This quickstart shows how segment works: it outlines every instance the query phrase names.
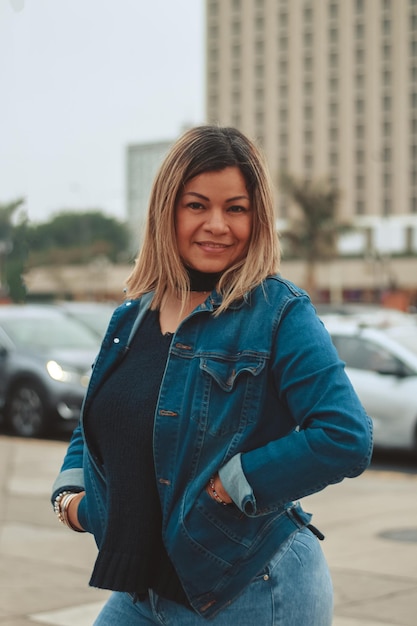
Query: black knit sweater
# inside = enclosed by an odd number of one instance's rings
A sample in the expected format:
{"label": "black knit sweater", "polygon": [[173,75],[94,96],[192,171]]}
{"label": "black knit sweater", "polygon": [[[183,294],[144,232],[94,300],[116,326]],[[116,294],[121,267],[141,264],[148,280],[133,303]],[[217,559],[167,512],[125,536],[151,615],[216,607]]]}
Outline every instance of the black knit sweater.
{"label": "black knit sweater", "polygon": [[106,478],[107,494],[107,524],[103,540],[90,582],[91,586],[139,594],[139,598],[151,588],[161,596],[187,605],[187,599],[163,545],[161,509],[156,483],[153,456],[153,436],[154,414],[172,335],[161,333],[157,311],[149,311],[135,336],[128,353],[117,368],[98,391],[93,399],[85,424],[87,437],[100,461]]}

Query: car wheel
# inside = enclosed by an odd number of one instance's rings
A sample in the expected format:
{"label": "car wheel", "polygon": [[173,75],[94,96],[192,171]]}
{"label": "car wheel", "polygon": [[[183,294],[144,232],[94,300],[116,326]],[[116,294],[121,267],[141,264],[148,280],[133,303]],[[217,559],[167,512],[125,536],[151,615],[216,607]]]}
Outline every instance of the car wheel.
{"label": "car wheel", "polygon": [[45,430],[46,424],[46,407],[42,392],[39,386],[35,382],[29,381],[19,383],[14,386],[9,395],[6,411],[6,419],[14,434],[23,437],[35,437],[41,434]]}

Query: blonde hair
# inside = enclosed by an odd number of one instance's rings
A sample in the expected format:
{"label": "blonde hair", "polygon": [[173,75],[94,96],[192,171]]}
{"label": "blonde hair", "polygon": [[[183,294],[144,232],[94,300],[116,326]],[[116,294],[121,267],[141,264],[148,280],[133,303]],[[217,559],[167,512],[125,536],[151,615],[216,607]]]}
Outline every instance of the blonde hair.
{"label": "blonde hair", "polygon": [[147,292],[154,291],[153,308],[159,308],[164,294],[167,290],[177,292],[185,306],[190,288],[188,275],[179,255],[175,229],[175,211],[177,200],[185,184],[193,178],[207,171],[220,171],[227,167],[238,167],[244,178],[251,202],[253,217],[252,232],[246,257],[227,269],[221,277],[217,289],[224,299],[216,314],[224,310],[234,301],[243,297],[249,291],[260,284],[268,275],[276,273],[279,269],[280,253],[273,206],[272,188],[265,160],[255,145],[237,129],[217,126],[199,126],[186,132],[175,142],[162,164],[152,186],[143,243],[133,270],[127,280],[127,298],[137,298]]}

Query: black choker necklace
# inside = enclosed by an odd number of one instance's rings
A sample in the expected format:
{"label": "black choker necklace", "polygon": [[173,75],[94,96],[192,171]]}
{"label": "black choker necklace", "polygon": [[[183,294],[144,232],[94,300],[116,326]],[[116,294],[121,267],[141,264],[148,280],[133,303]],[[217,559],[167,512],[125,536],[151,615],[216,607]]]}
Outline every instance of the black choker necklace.
{"label": "black choker necklace", "polygon": [[190,290],[197,292],[211,292],[215,287],[223,272],[211,273],[207,273],[196,270],[186,266],[186,270],[189,277],[190,285]]}

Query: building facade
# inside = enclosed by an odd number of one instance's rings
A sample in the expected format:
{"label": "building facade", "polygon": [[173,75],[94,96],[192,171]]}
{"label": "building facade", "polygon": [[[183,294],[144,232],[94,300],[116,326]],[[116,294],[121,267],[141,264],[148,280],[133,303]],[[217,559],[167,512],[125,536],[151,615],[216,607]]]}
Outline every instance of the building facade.
{"label": "building facade", "polygon": [[[299,178],[328,180],[341,191],[340,219],[355,224],[364,237],[347,237],[341,252],[396,255],[417,253],[417,0],[206,0],[206,106],[208,122],[236,126],[258,142],[266,154],[274,181],[278,184],[280,174],[286,172]],[[277,216],[285,221],[292,209],[286,197],[277,188]]]}
{"label": "building facade", "polygon": [[145,222],[152,183],[160,165],[173,142],[171,141],[159,141],[127,145],[126,153],[126,162],[125,166],[126,174],[126,195],[127,219],[132,237],[131,246],[134,253],[138,246],[138,241]]}

